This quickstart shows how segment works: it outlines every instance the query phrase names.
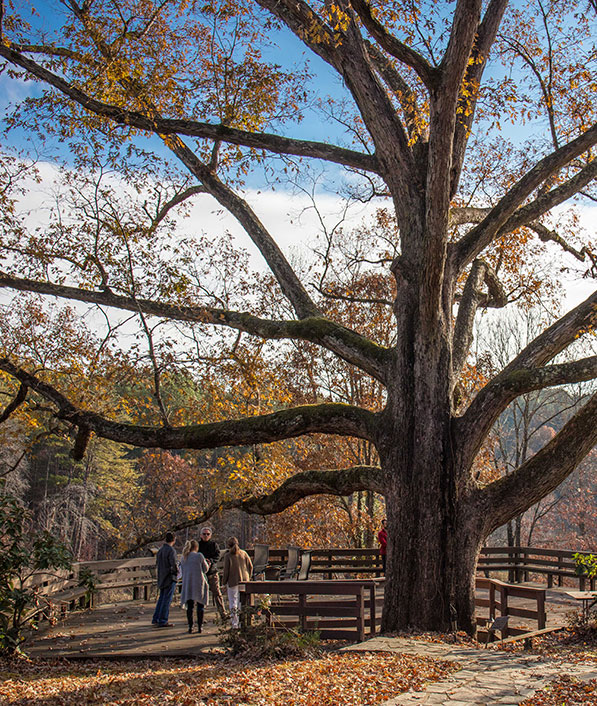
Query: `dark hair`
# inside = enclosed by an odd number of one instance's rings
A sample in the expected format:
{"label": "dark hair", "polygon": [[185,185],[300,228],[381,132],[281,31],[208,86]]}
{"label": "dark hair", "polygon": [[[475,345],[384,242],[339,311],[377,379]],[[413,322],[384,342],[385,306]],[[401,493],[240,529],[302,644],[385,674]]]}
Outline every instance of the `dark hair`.
{"label": "dark hair", "polygon": [[239,545],[238,540],[236,537],[230,537],[227,541],[227,545],[231,554],[235,554],[237,553],[239,549]]}
{"label": "dark hair", "polygon": [[175,535],[171,532],[167,532],[165,535],[165,542],[168,543],[172,543],[175,539]]}

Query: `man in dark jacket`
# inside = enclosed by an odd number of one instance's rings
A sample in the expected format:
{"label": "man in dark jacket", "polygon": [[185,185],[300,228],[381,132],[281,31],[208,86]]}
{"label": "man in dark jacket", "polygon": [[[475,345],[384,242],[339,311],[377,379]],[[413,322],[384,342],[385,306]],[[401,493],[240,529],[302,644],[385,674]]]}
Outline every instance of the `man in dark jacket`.
{"label": "man in dark jacket", "polygon": [[207,573],[208,584],[221,619],[225,617],[225,610],[222,597],[218,572],[216,567],[220,554],[219,546],[212,538],[212,530],[208,527],[203,527],[200,534],[199,551],[206,559],[209,565],[209,569]]}
{"label": "man in dark jacket", "polygon": [[178,558],[174,549],[175,537],[173,533],[167,531],[164,543],[156,555],[157,579],[159,595],[152,621],[152,623],[158,627],[168,627],[173,625],[168,622],[170,606],[176,585],[178,570],[176,559]]}

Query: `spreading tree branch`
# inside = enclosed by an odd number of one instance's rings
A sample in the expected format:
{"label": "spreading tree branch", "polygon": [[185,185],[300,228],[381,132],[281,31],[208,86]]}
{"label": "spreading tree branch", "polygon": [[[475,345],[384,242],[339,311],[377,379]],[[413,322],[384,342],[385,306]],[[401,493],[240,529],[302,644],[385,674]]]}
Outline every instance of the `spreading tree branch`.
{"label": "spreading tree branch", "polygon": [[513,399],[527,391],[545,386],[577,382],[594,378],[594,358],[558,366],[542,367],[583,333],[594,329],[597,324],[597,290],[585,301],[562,317],[525,347],[517,357],[482,389],[477,394],[462,417],[455,419],[453,423],[458,457],[466,468],[470,466],[483,440],[499,415]]}
{"label": "spreading tree branch", "polygon": [[316,141],[307,141],[283,137],[275,134],[251,132],[225,126],[183,119],[162,118],[156,115],[148,116],[121,106],[105,103],[90,96],[61,77],[20,53],[10,46],[0,45],[0,55],[12,63],[24,69],[30,74],[40,79],[97,116],[111,119],[116,123],[163,135],[181,135],[209,139],[276,153],[320,159],[357,169],[376,172],[378,168],[374,156]]}
{"label": "spreading tree branch", "polygon": [[[170,531],[178,531],[203,523],[219,511],[236,508],[245,512],[264,516],[279,513],[306,497],[317,495],[347,496],[357,491],[370,490],[381,492],[381,469],[373,466],[358,466],[352,468],[337,470],[306,471],[291,477],[270,493],[214,503],[200,513],[179,523],[169,526]],[[163,532],[147,534],[137,538],[135,544],[126,551],[123,556],[128,556],[147,544],[161,540],[163,536]]]}
{"label": "spreading tree branch", "polygon": [[303,286],[290,264],[269,232],[246,201],[220,180],[210,167],[202,163],[192,151],[177,136],[164,141],[165,143],[187,168],[205,187],[210,194],[236,218],[259,250],[278,282],[284,294],[288,298],[299,318],[319,315],[319,311]]}
{"label": "spreading tree branch", "polygon": [[597,168],[597,160],[592,162],[580,171],[578,175],[562,185],[538,197],[531,203],[519,209],[522,203],[547,179],[556,173],[573,159],[591,148],[597,141],[597,123],[578,137],[542,159],[522,177],[490,211],[480,223],[455,244],[454,253],[456,267],[454,272],[459,272],[496,238],[513,229],[529,223],[557,204],[568,198],[580,188],[594,178]]}
{"label": "spreading tree branch", "polygon": [[523,512],[555,489],[576,467],[597,443],[597,392],[590,399],[565,425],[556,436],[537,453],[512,473],[475,492],[475,499],[485,523],[486,536],[513,517]]}
{"label": "spreading tree branch", "polygon": [[159,302],[152,300],[115,295],[110,289],[91,290],[20,278],[0,273],[0,287],[6,287],[22,291],[27,291],[101,305],[136,313],[140,311],[146,314],[173,320],[227,327],[266,339],[281,339],[304,340],[320,345],[332,351],[348,362],[363,370],[381,382],[385,382],[390,351],[355,332],[326,318],[317,316],[297,320],[277,321],[259,318],[250,314],[211,307],[189,306]]}
{"label": "spreading tree branch", "polygon": [[429,64],[425,58],[390,34],[386,28],[374,17],[370,4],[367,0],[351,0],[351,5],[363,23],[366,29],[384,50],[404,64],[412,68],[430,91],[437,85],[438,73],[436,69]]}
{"label": "spreading tree branch", "polygon": [[57,407],[54,417],[80,428],[86,428],[103,438],[144,448],[180,449],[187,448],[199,449],[267,443],[313,433],[323,433],[372,439],[374,432],[376,415],[359,407],[335,403],[302,406],[269,414],[235,420],[178,427],[149,427],[112,421],[96,413],[79,409],[58,390],[4,358],[0,358],[0,369],[17,379]]}

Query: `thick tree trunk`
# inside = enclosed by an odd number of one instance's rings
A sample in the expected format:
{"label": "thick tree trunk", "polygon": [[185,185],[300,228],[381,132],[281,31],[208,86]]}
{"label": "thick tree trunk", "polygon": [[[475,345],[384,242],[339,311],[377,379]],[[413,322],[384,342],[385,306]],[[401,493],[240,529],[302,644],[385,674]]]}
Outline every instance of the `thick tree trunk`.
{"label": "thick tree trunk", "polygon": [[389,535],[387,565],[387,579],[382,626],[384,631],[416,629],[446,632],[455,628],[474,634],[476,630],[474,610],[474,579],[476,562],[484,537],[481,523],[463,505],[459,505],[449,490],[451,470],[438,460],[435,464],[424,463],[416,464],[409,484],[393,473],[386,496]]}
{"label": "thick tree trunk", "polygon": [[[453,385],[451,346],[451,292],[434,318],[424,314],[418,301],[402,302],[396,309],[399,330],[417,332],[400,340],[396,349],[396,369],[388,386],[388,400],[379,432],[378,451],[385,478],[388,531],[387,585],[382,624],[385,631],[407,630],[411,628],[446,632],[454,628],[474,634],[476,630],[474,610],[474,579],[477,557],[484,538],[484,528],[480,512],[471,508],[470,497],[471,484],[470,469],[457,467],[454,457],[451,421]],[[421,300],[425,297],[426,287],[421,283]]]}

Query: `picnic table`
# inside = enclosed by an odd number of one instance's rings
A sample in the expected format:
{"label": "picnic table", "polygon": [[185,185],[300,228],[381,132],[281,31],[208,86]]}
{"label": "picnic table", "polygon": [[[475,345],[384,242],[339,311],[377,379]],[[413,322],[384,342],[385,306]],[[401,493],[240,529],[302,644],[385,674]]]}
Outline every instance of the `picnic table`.
{"label": "picnic table", "polygon": [[583,620],[588,620],[590,611],[597,603],[597,591],[566,591],[566,594],[575,600],[582,602],[582,612]]}

